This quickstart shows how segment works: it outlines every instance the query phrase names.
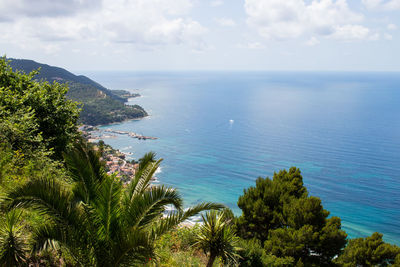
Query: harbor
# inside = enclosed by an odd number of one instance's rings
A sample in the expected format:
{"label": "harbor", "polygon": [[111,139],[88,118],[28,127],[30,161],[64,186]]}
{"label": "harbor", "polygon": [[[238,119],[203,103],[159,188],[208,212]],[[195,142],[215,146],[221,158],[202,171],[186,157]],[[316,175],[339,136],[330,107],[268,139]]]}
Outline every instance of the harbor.
{"label": "harbor", "polygon": [[145,136],[134,132],[124,131],[108,129],[106,129],[105,132],[112,133],[112,134],[127,135],[130,137],[135,138],[141,140],[154,140],[158,139],[157,137]]}
{"label": "harbor", "polygon": [[116,135],[126,135],[132,138],[135,138],[139,140],[156,140],[159,138],[157,137],[147,136],[133,132],[126,131],[114,130],[109,128],[104,130],[100,130],[96,127],[95,127],[88,125],[83,125],[79,127],[79,129],[82,133],[88,140],[90,142],[96,142],[99,140],[103,139],[116,138]]}

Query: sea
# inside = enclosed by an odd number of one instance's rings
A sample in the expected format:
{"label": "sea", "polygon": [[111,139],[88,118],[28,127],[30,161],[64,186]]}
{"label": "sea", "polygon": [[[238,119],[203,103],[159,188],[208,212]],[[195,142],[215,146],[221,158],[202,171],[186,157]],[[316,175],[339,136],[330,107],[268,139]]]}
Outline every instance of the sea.
{"label": "sea", "polygon": [[124,135],[118,135],[103,140],[136,160],[149,151],[155,151],[158,157],[163,159],[160,171],[156,174],[158,183],[177,188],[183,197],[186,207],[204,201],[223,203],[239,215],[241,211],[237,206],[238,199],[247,187],[254,186],[257,177],[272,177],[275,172],[295,166],[300,168],[309,194],[320,198],[325,209],[330,210],[330,216],[339,216],[342,221],[342,227],[351,238],[368,236],[376,231],[383,233],[386,241],[400,246],[400,73],[372,72],[232,72],[197,72],[186,71],[182,72],[85,72],[88,77],[111,89],[122,89],[141,94],[141,97],[130,99],[128,103],[141,105],[149,113],[148,117],[100,127],[101,132],[107,129],[128,131],[159,138],[155,140],[137,140]]}

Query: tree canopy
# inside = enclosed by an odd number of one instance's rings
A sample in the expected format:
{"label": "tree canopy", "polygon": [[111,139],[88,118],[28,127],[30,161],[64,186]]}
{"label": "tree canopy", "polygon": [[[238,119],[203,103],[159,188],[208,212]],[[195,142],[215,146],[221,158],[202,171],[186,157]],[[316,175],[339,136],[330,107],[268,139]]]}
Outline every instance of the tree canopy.
{"label": "tree canopy", "polygon": [[66,98],[68,90],[67,85],[62,85],[55,82],[51,84],[47,82],[33,80],[37,71],[26,74],[17,71],[13,72],[5,58],[0,58],[0,136],[3,143],[6,143],[15,150],[21,149],[25,151],[29,148],[33,150],[43,145],[46,149],[54,151],[55,157],[60,158],[62,153],[77,136],[77,132],[76,123],[79,117],[79,110],[76,103]]}
{"label": "tree canopy", "polygon": [[279,258],[291,258],[293,263],[301,262],[304,264],[320,266],[330,264],[335,255],[339,254],[345,245],[347,235],[341,228],[340,218],[336,217],[328,218],[329,212],[324,209],[319,198],[308,195],[307,190],[303,184],[303,180],[299,169],[292,167],[289,171],[283,170],[278,173],[274,173],[273,179],[267,178],[258,178],[255,186],[244,190],[244,194],[239,198],[238,205],[242,210],[242,215],[238,218],[237,223],[239,234],[246,239],[256,238],[262,242],[266,253]]}
{"label": "tree canopy", "polygon": [[339,256],[336,262],[341,266],[347,267],[360,266],[389,266],[394,264],[396,266],[400,266],[400,247],[390,244],[384,242],[382,238],[383,236],[382,234],[375,232],[370,237],[362,238],[357,238],[349,240],[348,244],[344,250],[343,254]]}

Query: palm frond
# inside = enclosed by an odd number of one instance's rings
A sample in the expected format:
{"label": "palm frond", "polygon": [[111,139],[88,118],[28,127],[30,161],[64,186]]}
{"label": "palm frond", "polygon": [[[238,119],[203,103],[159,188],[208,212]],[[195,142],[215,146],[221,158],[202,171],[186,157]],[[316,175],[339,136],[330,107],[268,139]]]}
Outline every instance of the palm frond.
{"label": "palm frond", "polygon": [[100,186],[95,199],[92,205],[93,209],[96,214],[97,222],[96,221],[98,227],[97,231],[99,239],[106,241],[110,241],[114,235],[118,234],[119,222],[119,218],[121,213],[121,209],[122,187],[121,182],[114,176],[110,176],[103,180]]}
{"label": "palm frond", "polygon": [[184,218],[185,220],[203,211],[210,210],[219,210],[225,208],[225,206],[221,204],[209,202],[203,202],[187,209],[184,213]]}
{"label": "palm frond", "polygon": [[220,204],[214,203],[206,202],[204,203],[200,203],[193,207],[189,208],[185,211],[178,211],[172,212],[163,218],[158,221],[153,227],[151,235],[152,235],[152,238],[156,239],[191,217],[198,214],[203,211],[210,210],[218,210],[224,208],[225,206]]}
{"label": "palm frond", "polygon": [[[67,185],[55,180],[41,178],[32,180],[25,184],[17,187],[8,192],[2,204],[6,211],[20,207],[33,209],[50,218],[47,222],[33,231],[33,251],[40,251],[59,247],[67,248],[78,263],[84,266],[128,266],[144,264],[149,258],[154,256],[155,241],[162,235],[190,217],[206,210],[223,208],[223,205],[212,203],[201,203],[184,211],[182,198],[176,189],[163,186],[150,187],[150,182],[163,159],[155,160],[155,153],[148,153],[140,161],[139,168],[133,180],[125,190],[117,177],[106,175],[98,153],[91,148],[86,143],[80,142],[65,155],[65,161],[71,180],[71,184]],[[167,205],[172,205],[176,210],[165,215]]]}
{"label": "palm frond", "polygon": [[147,262],[150,257],[151,259],[154,255],[154,240],[151,239],[147,232],[140,229],[136,227],[132,227],[129,231],[125,232],[123,236],[120,236],[117,243],[113,250],[114,266],[132,266],[141,265]]}
{"label": "palm frond", "polygon": [[127,206],[124,208],[125,224],[129,227],[135,226],[136,227],[143,227],[149,224],[155,219],[160,218],[167,205],[171,205],[180,210],[182,207],[182,200],[179,194],[176,189],[170,188],[163,186],[156,186],[158,187],[153,187],[142,193],[143,194],[134,195],[130,202],[125,202]]}
{"label": "palm frond", "polygon": [[197,236],[197,242],[193,245],[202,249],[206,254],[210,252],[210,257],[209,264],[211,265],[216,256],[219,256],[225,264],[229,262],[236,263],[237,258],[240,257],[236,252],[240,250],[238,245],[239,239],[235,234],[229,221],[224,213],[224,211],[220,212],[214,211],[216,210],[212,210],[203,215],[202,214],[203,222],[200,228],[199,232]]}
{"label": "palm frond", "polygon": [[73,258],[79,263],[83,266],[88,266],[93,260],[91,254],[91,250],[90,241],[87,235],[79,229],[75,229],[70,227],[66,227],[58,224],[51,223],[47,223],[35,229],[32,234],[32,252],[37,252],[45,250],[57,250],[62,246],[68,250]]}
{"label": "palm frond", "polygon": [[34,179],[25,184],[19,186],[15,188],[10,192],[9,191],[3,204],[9,210],[16,207],[32,208],[39,212],[39,213],[48,215],[60,223],[71,225],[76,225],[81,223],[81,213],[78,204],[72,201],[73,196],[70,192],[66,190],[64,186],[55,180],[51,179],[42,178],[38,179]]}
{"label": "palm frond", "polygon": [[[152,168],[156,162],[155,157],[156,154],[153,152],[148,152],[140,159],[139,160],[139,166],[136,171],[135,174],[134,178],[130,183],[130,187],[128,188],[128,192],[129,196],[132,196],[139,182],[143,177],[147,176],[145,172]],[[162,159],[160,159],[161,163]]]}
{"label": "palm frond", "polygon": [[156,162],[156,153],[151,151],[151,152],[146,153],[143,157],[139,159],[139,166],[138,171],[140,171],[146,168],[146,167],[149,163],[153,163]]}
{"label": "palm frond", "polygon": [[154,162],[150,162],[141,170],[136,172],[135,176],[128,189],[128,198],[132,198],[135,195],[141,194],[143,192],[147,189],[148,189],[150,182],[161,163],[163,159],[159,159],[158,161]]}
{"label": "palm frond", "polygon": [[89,145],[83,141],[81,141],[74,146],[68,153],[64,153],[64,158],[66,165],[66,167],[69,173],[69,177],[73,180],[74,184],[73,192],[76,198],[87,203],[91,199],[95,198],[96,194],[96,188],[104,179],[106,175],[103,164],[100,160],[100,154],[87,146]]}

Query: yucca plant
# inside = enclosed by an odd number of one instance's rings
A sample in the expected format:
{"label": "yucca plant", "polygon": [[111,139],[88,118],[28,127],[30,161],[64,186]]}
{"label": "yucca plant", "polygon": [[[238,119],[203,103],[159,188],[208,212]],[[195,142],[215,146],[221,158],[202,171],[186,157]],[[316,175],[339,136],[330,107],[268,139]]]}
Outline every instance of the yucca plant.
{"label": "yucca plant", "polygon": [[200,227],[195,245],[203,250],[205,254],[209,254],[209,259],[206,267],[211,267],[217,257],[220,257],[223,263],[228,264],[226,263],[234,264],[237,262],[237,258],[240,257],[237,253],[240,249],[238,245],[239,239],[236,235],[231,224],[231,220],[227,216],[227,211],[220,211],[212,210],[207,212],[205,216],[202,215],[203,223]]}
{"label": "yucca plant", "polygon": [[[202,203],[184,211],[181,198],[176,189],[163,186],[150,186],[150,181],[162,160],[154,161],[154,154],[147,154],[140,162],[139,168],[130,184],[125,189],[117,177],[107,175],[100,160],[100,155],[85,143],[81,142],[72,151],[65,155],[65,161],[71,180],[68,186],[59,181],[46,179],[35,179],[9,192],[5,205],[8,209],[19,207],[34,209],[46,215],[52,219],[33,232],[33,251],[40,251],[47,248],[54,248],[55,244],[67,248],[76,261],[77,266],[129,266],[146,263],[154,257],[154,242],[162,235],[190,217],[204,210],[222,208],[220,204],[208,203]],[[176,211],[165,214],[167,205],[172,205]]]}
{"label": "yucca plant", "polygon": [[5,214],[0,223],[0,266],[21,266],[25,265],[27,248],[25,241],[22,236],[21,231],[21,223],[20,219],[21,215],[21,211],[16,210],[12,210]]}

